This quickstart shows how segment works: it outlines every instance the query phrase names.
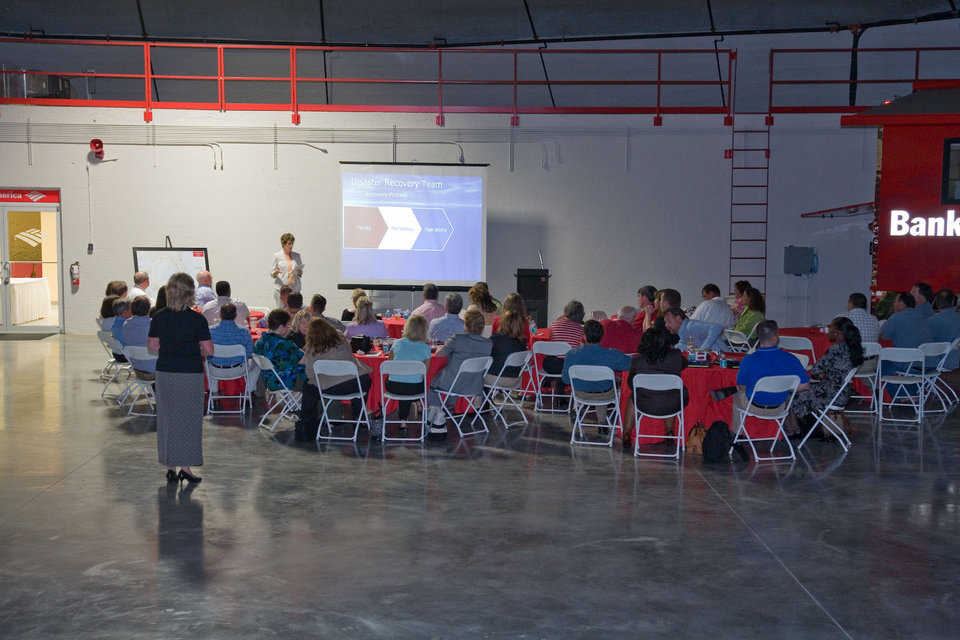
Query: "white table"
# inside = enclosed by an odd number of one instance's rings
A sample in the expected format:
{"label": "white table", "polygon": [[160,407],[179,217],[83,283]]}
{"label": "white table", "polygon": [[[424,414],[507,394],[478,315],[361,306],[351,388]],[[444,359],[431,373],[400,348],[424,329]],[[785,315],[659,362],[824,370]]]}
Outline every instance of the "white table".
{"label": "white table", "polygon": [[14,324],[21,324],[48,317],[52,314],[52,310],[47,279],[43,277],[38,278],[10,278],[9,282],[10,302],[10,314],[9,323]]}

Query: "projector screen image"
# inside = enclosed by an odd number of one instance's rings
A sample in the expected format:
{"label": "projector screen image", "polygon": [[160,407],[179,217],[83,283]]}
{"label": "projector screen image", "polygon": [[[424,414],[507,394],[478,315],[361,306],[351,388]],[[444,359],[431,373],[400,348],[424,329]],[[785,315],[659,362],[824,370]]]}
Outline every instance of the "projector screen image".
{"label": "projector screen image", "polygon": [[357,284],[421,284],[428,281],[450,285],[470,285],[485,278],[485,167],[453,165],[357,165],[344,163],[341,170],[342,208],[341,280]]}

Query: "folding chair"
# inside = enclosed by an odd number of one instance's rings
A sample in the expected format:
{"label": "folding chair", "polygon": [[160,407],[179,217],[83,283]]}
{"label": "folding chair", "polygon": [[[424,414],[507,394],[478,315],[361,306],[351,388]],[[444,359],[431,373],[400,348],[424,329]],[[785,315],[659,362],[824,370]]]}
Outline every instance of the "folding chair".
{"label": "folding chair", "polygon": [[781,335],[779,338],[779,347],[784,350],[791,352],[798,352],[809,353],[808,363],[813,364],[817,361],[812,341],[808,338],[795,336],[785,336]]}
{"label": "folding chair", "polygon": [[[615,434],[618,429],[622,432],[622,417],[620,412],[619,393],[617,377],[612,369],[606,366],[584,365],[572,365],[569,370],[572,392],[572,401],[574,408],[574,423],[571,435],[571,444],[612,446]],[[593,399],[580,395],[591,392],[582,388],[583,382],[610,382],[613,399],[607,400]],[[604,408],[604,423],[589,423],[584,421],[588,411],[592,408],[597,409],[613,403],[613,412],[614,422],[610,420],[610,413]],[[583,427],[594,427],[601,428],[606,427],[610,429],[608,441],[590,441],[584,436]]]}
{"label": "folding chair", "polygon": [[[942,377],[938,377],[936,383],[938,389],[947,397],[951,407],[960,403],[960,397],[957,393]],[[960,351],[960,336],[951,343],[950,351],[947,355],[944,361],[943,372],[952,372],[958,369],[950,366],[951,360],[951,356],[956,352]]]}
{"label": "folding chair", "polygon": [[[266,376],[268,372],[275,377],[280,386],[278,390],[267,390],[268,396],[272,394],[274,399],[262,416],[257,427],[264,427],[271,432],[275,431],[278,424],[287,415],[299,413],[301,409],[301,402],[299,398],[299,392],[294,392],[287,388],[283,380],[277,372],[271,361],[265,356],[258,354],[252,354],[252,358],[261,371],[261,375]],[[269,426],[263,425],[276,408],[281,408],[280,413]]]}
{"label": "folding chair", "polygon": [[[246,348],[242,345],[222,345],[214,344],[213,358],[229,358],[242,357],[242,362],[228,367],[222,367],[212,364],[209,359],[205,360],[208,388],[207,414],[221,413],[245,413],[248,406],[252,409],[251,389],[247,388],[246,383],[248,372]],[[242,394],[234,395],[219,394],[218,382],[223,381],[230,381],[239,379],[244,381],[244,390]],[[240,399],[240,410],[214,410],[214,400]]]}
{"label": "folding chair", "polygon": [[[101,343],[110,355],[111,361],[107,363],[101,371],[101,380],[104,376],[107,378],[101,393],[101,398],[104,398],[108,388],[115,382],[119,383],[120,374],[125,372],[129,379],[132,369],[128,361],[125,363],[117,360],[115,354],[122,354],[123,346],[109,331],[101,331],[97,333]],[[120,403],[120,397],[118,397],[118,403]],[[113,372],[109,373],[111,367]]]}
{"label": "folding chair", "polygon": [[[382,438],[384,443],[391,441],[400,442],[424,441],[427,429],[427,396],[426,367],[422,361],[396,360],[387,360],[382,363],[380,369],[380,386],[382,398],[383,429]],[[386,404],[391,400],[419,402],[421,409],[420,425],[421,429],[418,437],[396,437],[388,436],[387,428],[389,424],[403,424],[408,421],[400,420],[387,420]],[[390,392],[386,386],[387,379],[390,375],[407,376],[417,375],[421,377],[423,392],[412,395],[403,395]]]}
{"label": "folding chair", "polygon": [[[535,397],[534,411],[545,413],[568,413],[569,409],[556,409],[556,402],[558,398],[570,400],[571,394],[557,393],[555,389],[548,393],[544,393],[542,386],[544,380],[555,380],[562,379],[562,373],[548,373],[540,369],[541,364],[537,356],[545,356],[563,357],[572,349],[567,342],[557,341],[540,341],[533,344],[532,350],[533,356],[533,374],[530,384],[534,385]],[[544,398],[551,398],[551,409],[545,409],[543,402]]]}
{"label": "folding chair", "polygon": [[[857,410],[845,409],[845,413],[852,414],[877,414],[876,391],[875,385],[876,381],[876,371],[859,372],[859,367],[858,372],[854,376],[854,380],[860,380],[870,388],[870,395],[851,395],[849,400],[869,399],[868,410]],[[879,355],[881,348],[881,344],[874,342],[864,342],[862,345],[864,353],[863,355],[865,363],[872,358],[876,359]]]}
{"label": "folding chair", "polygon": [[108,358],[100,371],[99,380],[106,381],[111,378],[116,368],[123,364],[117,361],[111,348],[111,344],[113,339],[113,334],[109,331],[101,331],[97,331],[97,336],[102,346],[107,354]]}
{"label": "folding chair", "polygon": [[[483,410],[493,411],[496,419],[500,420],[506,429],[519,424],[527,424],[528,421],[522,408],[512,396],[513,392],[520,390],[524,374],[528,372],[533,355],[532,351],[522,351],[509,354],[504,363],[503,368],[496,378],[493,384],[485,384],[486,392],[483,403]],[[518,411],[522,420],[508,423],[502,413],[508,404]],[[519,368],[519,374],[514,384],[506,383],[502,375],[502,371],[510,368]],[[494,396],[499,392],[504,400],[498,405],[495,401]]]}
{"label": "folding chair", "polygon": [[[737,407],[738,424],[731,448],[728,453],[732,454],[735,445],[741,442],[749,443],[755,460],[759,462],[764,461],[789,460],[796,461],[795,452],[783,428],[783,424],[788,414],[800,382],[799,377],[794,375],[782,375],[778,376],[766,376],[757,381],[745,409]],[[788,393],[787,400],[781,405],[782,409],[775,414],[763,415],[755,412],[753,401],[757,393],[773,393],[777,394]],[[777,425],[777,430],[772,437],[756,438],[751,437],[746,429],[745,424],[748,417],[774,421]],[[781,435],[786,443],[790,452],[788,456],[759,456],[755,446],[755,442],[770,440],[772,441],[769,451],[771,455]]]}
{"label": "folding chair", "polygon": [[801,365],[804,369],[808,369],[809,365],[809,356],[802,353],[797,353],[790,351],[786,351],[797,358]]}
{"label": "folding chair", "polygon": [[[321,408],[321,414],[316,440],[345,441],[356,442],[360,426],[363,422],[371,430],[358,369],[355,362],[351,361],[317,360],[314,364],[315,383],[318,389]],[[335,377],[353,376],[357,385],[357,392],[345,394],[336,394],[324,393],[319,382],[319,375]],[[348,401],[355,399],[361,399],[361,412],[354,420],[329,418],[329,406],[335,401]],[[352,436],[333,436],[333,426],[335,422],[354,425]],[[325,423],[330,435],[325,436],[321,433]]]}
{"label": "folding chair", "polygon": [[[878,401],[879,420],[919,423],[923,420],[925,387],[925,355],[919,348],[882,348],[879,355],[876,389]],[[896,400],[906,399],[915,412],[914,418],[910,420],[892,417],[884,418],[883,407],[906,406]],[[884,362],[889,362],[899,366],[891,372],[883,373]],[[889,402],[884,401],[888,385],[896,388]],[[916,385],[917,393],[912,395],[906,385]]]}
{"label": "folding chair", "polygon": [[946,413],[952,404],[951,398],[943,392],[939,385],[946,361],[952,349],[952,342],[933,342],[921,344],[918,348],[925,354],[926,363],[935,362],[936,364],[924,374],[925,398],[925,407],[932,394],[938,399],[941,405],[940,409],[925,408],[926,413]]}
{"label": "folding chair", "polygon": [[471,429],[479,418],[483,428],[464,432],[462,425],[470,410],[460,414],[454,413],[455,407],[451,410],[447,405],[450,398],[456,399],[465,398],[471,403],[478,394],[464,393],[456,391],[458,383],[461,379],[476,376],[481,379],[481,388],[480,397],[485,397],[482,390],[482,379],[491,365],[493,360],[490,356],[470,358],[462,363],[451,385],[449,390],[433,389],[441,398],[441,409],[448,419],[453,421],[461,438],[467,436],[490,432],[480,410],[476,410],[473,418],[470,423]]}
{"label": "folding chair", "polygon": [[[680,376],[667,374],[635,374],[632,383],[634,420],[635,418],[634,445],[634,455],[659,458],[679,458],[681,448],[685,450],[685,434],[683,404],[683,382]],[[651,391],[679,391],[680,397],[680,407],[678,411],[662,415],[643,412],[639,410],[636,403],[637,391],[641,389]],[[671,436],[660,434],[640,434],[640,428],[641,420],[645,417],[661,420],[677,416],[678,418],[675,435]],[[640,453],[639,437],[659,437],[676,440],[676,451],[672,454]]]}
{"label": "folding chair", "polygon": [[[153,387],[154,381],[136,376],[137,371],[143,371],[137,368],[137,363],[152,362],[154,366],[158,357],[148,351],[147,347],[141,346],[128,346],[123,348],[122,352],[130,364],[135,375],[128,383],[121,396],[124,402],[135,392],[130,402],[130,406],[127,415],[146,416],[156,416],[156,409],[155,396]],[[133,411],[140,398],[146,398],[151,408],[151,412],[143,413]]]}
{"label": "folding chair", "polygon": [[752,349],[748,336],[741,332],[731,329],[725,329],[723,333],[724,340],[726,341],[730,352],[739,353],[750,353]]}
{"label": "folding chair", "polygon": [[858,367],[854,367],[846,375],[842,385],[840,386],[835,395],[822,411],[818,414],[815,422],[798,445],[797,450],[801,449],[818,426],[822,426],[837,439],[844,451],[847,452],[852,442],[839,424],[829,416],[829,412],[842,412],[845,408],[836,404],[847,385],[851,384],[857,372]]}

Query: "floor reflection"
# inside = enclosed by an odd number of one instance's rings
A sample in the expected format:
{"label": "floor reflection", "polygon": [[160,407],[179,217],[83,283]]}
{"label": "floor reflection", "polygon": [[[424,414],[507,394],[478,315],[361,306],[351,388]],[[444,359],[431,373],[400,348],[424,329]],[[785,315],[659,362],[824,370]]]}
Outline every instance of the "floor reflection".
{"label": "floor reflection", "polygon": [[199,485],[191,484],[168,483],[158,489],[157,496],[157,554],[160,561],[166,561],[171,564],[176,577],[192,584],[202,584],[208,581],[204,559],[204,505],[193,499],[192,494]]}

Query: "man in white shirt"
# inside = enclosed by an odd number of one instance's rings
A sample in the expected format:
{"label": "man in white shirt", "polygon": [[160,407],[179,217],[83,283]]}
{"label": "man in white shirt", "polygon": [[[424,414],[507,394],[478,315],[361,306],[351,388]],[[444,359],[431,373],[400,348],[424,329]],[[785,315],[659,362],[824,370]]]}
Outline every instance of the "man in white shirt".
{"label": "man in white shirt", "polygon": [[[149,297],[145,290],[150,287],[150,282],[148,273],[144,271],[137,271],[133,277],[134,287],[128,292],[128,296],[131,300],[139,296],[145,296]],[[155,303],[151,298],[151,305]]]}
{"label": "man in white shirt", "polygon": [[248,321],[249,311],[248,307],[244,302],[231,298],[231,288],[229,282],[225,281],[218,281],[215,288],[217,294],[217,298],[203,306],[202,313],[210,326],[215,325],[220,322],[220,307],[228,302],[233,304],[237,307],[237,312],[235,320],[236,324],[241,327],[248,327]]}
{"label": "man in white shirt", "polygon": [[697,307],[689,319],[721,325],[725,329],[732,328],[736,322],[734,314],[722,296],[719,287],[715,284],[705,284],[702,290],[703,301]]}
{"label": "man in white shirt", "polygon": [[844,315],[850,319],[860,332],[862,342],[878,342],[879,334],[879,323],[876,317],[871,314],[867,311],[867,299],[865,295],[861,293],[851,293],[848,299],[847,311]]}
{"label": "man in white shirt", "polygon": [[217,296],[212,287],[213,282],[211,272],[204,270],[197,273],[196,277],[197,285],[195,292],[195,304],[202,309],[208,303],[216,299]]}

